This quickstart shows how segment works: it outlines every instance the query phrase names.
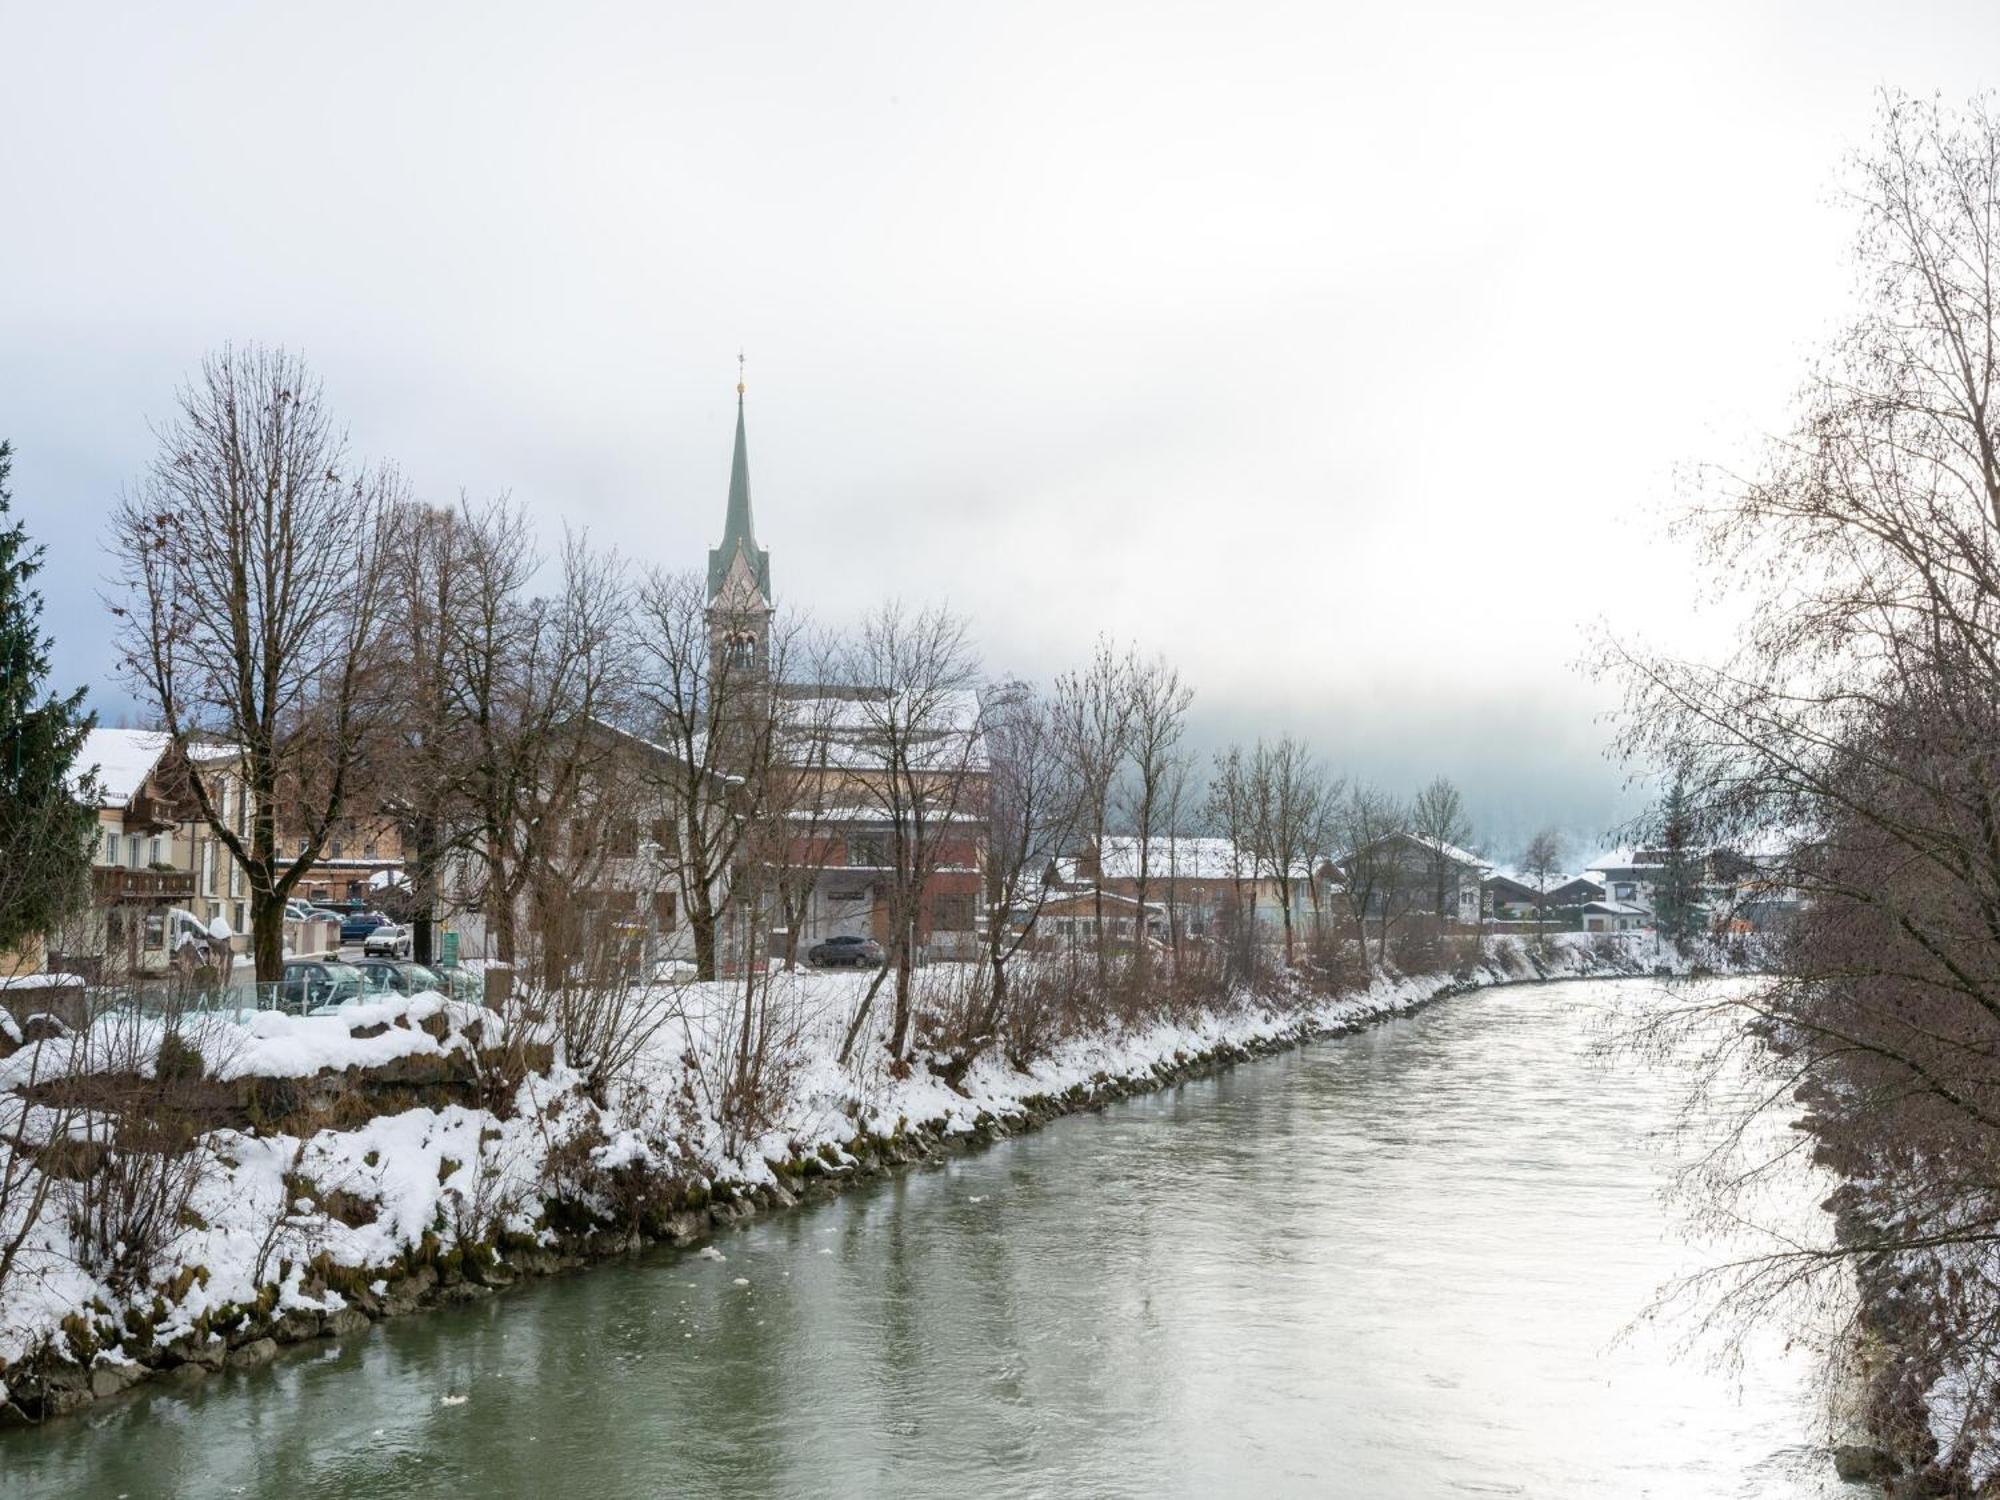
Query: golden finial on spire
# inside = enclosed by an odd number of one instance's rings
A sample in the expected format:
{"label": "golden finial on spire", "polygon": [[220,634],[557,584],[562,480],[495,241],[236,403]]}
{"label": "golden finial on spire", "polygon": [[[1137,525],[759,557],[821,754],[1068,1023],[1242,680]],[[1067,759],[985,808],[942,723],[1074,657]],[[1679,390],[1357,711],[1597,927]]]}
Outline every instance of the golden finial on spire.
{"label": "golden finial on spire", "polygon": [[736,388],[740,398],[745,394],[745,357],[744,353],[740,348],[739,353],[739,381]]}

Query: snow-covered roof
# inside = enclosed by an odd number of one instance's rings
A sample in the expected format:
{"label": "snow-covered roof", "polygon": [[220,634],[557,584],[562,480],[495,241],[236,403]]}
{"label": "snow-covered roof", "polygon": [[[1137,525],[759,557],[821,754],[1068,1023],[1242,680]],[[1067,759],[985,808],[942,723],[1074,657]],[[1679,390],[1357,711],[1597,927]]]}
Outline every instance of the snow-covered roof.
{"label": "snow-covered roof", "polygon": [[[1239,854],[1230,838],[1161,835],[1151,839],[1146,863],[1149,881],[1165,882],[1169,878],[1199,880],[1264,879],[1264,867],[1247,848]],[[1113,835],[1102,840],[1100,867],[1103,880],[1137,880],[1139,841],[1135,835]],[[1085,862],[1072,855],[1056,860],[1057,874],[1067,884],[1088,880],[1078,872]],[[1311,879],[1311,862],[1297,864],[1292,875],[1295,880]]]}
{"label": "snow-covered roof", "polygon": [[138,794],[172,741],[169,735],[161,731],[95,728],[89,731],[74,766],[78,775],[94,773],[98,784],[98,806],[123,809]]}
{"label": "snow-covered roof", "polygon": [[[1408,831],[1400,831],[1386,835],[1362,847],[1371,848],[1394,841],[1413,845],[1423,850],[1441,852],[1454,863],[1482,872],[1493,869],[1491,862],[1451,843]],[[1348,850],[1335,857],[1333,863],[1344,867],[1356,851]]]}
{"label": "snow-covered roof", "polygon": [[1478,855],[1449,842],[1412,832],[1404,835],[1412,842],[1426,849],[1440,852],[1455,863],[1483,870],[1492,868],[1490,862]]}
{"label": "snow-covered roof", "polygon": [[[1217,837],[1168,836],[1152,838],[1147,854],[1148,876],[1162,879],[1169,873],[1192,879],[1230,879],[1249,874],[1250,861],[1246,855],[1239,864],[1233,840]],[[1135,836],[1109,836],[1104,839],[1101,852],[1101,870],[1104,879],[1135,879],[1138,874],[1140,840]]]}
{"label": "snow-covered roof", "polygon": [[1640,917],[1650,917],[1653,913],[1647,908],[1632,902],[1607,901],[1584,902],[1581,910],[1587,913],[1596,913]]}
{"label": "snow-covered roof", "polygon": [[1585,876],[1598,877],[1613,869],[1629,869],[1636,870],[1665,868],[1658,860],[1641,858],[1643,854],[1653,852],[1629,847],[1620,847],[1607,852],[1586,866],[1584,872]]}
{"label": "snow-covered roof", "polygon": [[940,692],[913,729],[908,706],[885,697],[864,694],[787,697],[787,736],[802,763],[818,764],[821,737],[825,742],[825,763],[831,768],[862,770],[881,768],[886,764],[883,742],[890,734],[909,740],[912,769],[946,772],[962,768],[976,772],[988,770],[988,754],[981,728],[982,712],[977,692],[967,688]]}

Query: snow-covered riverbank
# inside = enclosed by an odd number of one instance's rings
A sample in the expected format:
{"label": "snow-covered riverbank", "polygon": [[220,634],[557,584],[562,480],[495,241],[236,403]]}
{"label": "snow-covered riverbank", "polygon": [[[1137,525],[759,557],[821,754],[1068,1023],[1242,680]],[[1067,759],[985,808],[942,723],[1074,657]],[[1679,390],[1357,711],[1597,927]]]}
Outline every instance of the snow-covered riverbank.
{"label": "snow-covered riverbank", "polygon": [[71,1411],[151,1373],[259,1363],[287,1341],[359,1331],[373,1318],[482,1295],[510,1282],[656,1242],[687,1244],[747,1215],[836,1191],[846,1183],[1241,1059],[1362,1026],[1470,987],[1529,980],[1652,972],[1665,961],[1650,939],[1562,941],[1538,959],[1510,939],[1459,975],[1380,979],[1364,991],[1331,998],[1243,994],[1186,1018],[1112,1027],[1062,1043],[1020,1068],[990,1050],[953,1081],[923,1062],[897,1067],[876,1044],[839,1063],[839,1037],[868,976],[801,974],[774,977],[772,997],[795,1019],[755,1138],[736,1140],[718,1098],[713,1061],[737,994],[733,984],[687,985],[619,1089],[592,1091],[577,1074],[553,1062],[523,1078],[506,1098],[482,1101],[481,1050],[494,1043],[494,1015],[427,995],[327,1016],[183,1023],[169,1061],[193,1078],[190,1109],[233,1118],[192,1142],[189,1177],[155,1273],[123,1289],[101,1270],[106,1249],[79,1243],[91,1227],[69,1174],[90,1170],[47,1142],[113,1143],[99,1111],[60,1108],[20,1089],[81,1056],[102,1072],[110,1110],[119,1055],[156,1071],[163,1059],[156,1034],[84,1055],[73,1037],[30,1042],[0,1061],[0,1136],[24,1138],[14,1170],[58,1175],[0,1293],[0,1374],[14,1421]]}

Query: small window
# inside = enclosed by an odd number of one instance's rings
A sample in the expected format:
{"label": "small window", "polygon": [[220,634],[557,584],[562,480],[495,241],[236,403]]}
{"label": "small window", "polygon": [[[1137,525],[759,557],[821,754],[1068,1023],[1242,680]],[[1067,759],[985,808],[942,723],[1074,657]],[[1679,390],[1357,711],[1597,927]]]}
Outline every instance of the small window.
{"label": "small window", "polygon": [[150,911],[145,915],[144,930],[144,946],[149,951],[158,951],[166,945],[166,924],[164,912]]}
{"label": "small window", "polygon": [[661,891],[655,893],[653,898],[654,914],[658,928],[663,933],[670,932],[675,929],[677,921],[677,891]]}
{"label": "small window", "polygon": [[104,838],[104,863],[112,867],[119,866],[121,854],[121,838],[117,832],[108,832]]}
{"label": "small window", "polygon": [[968,894],[945,894],[935,897],[932,907],[932,925],[934,930],[958,932],[971,930],[974,926],[972,897]]}

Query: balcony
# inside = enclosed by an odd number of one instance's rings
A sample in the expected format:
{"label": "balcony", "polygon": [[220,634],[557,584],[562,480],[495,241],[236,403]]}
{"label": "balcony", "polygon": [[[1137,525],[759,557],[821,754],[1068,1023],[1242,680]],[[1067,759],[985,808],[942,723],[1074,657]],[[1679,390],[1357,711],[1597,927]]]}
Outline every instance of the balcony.
{"label": "balcony", "polygon": [[96,903],[186,901],[195,896],[195,875],[193,871],[159,871],[148,869],[110,868],[93,868],[93,898]]}
{"label": "balcony", "polygon": [[161,833],[171,829],[192,816],[192,811],[153,793],[142,791],[130,799],[123,811],[122,821],[127,832]]}

